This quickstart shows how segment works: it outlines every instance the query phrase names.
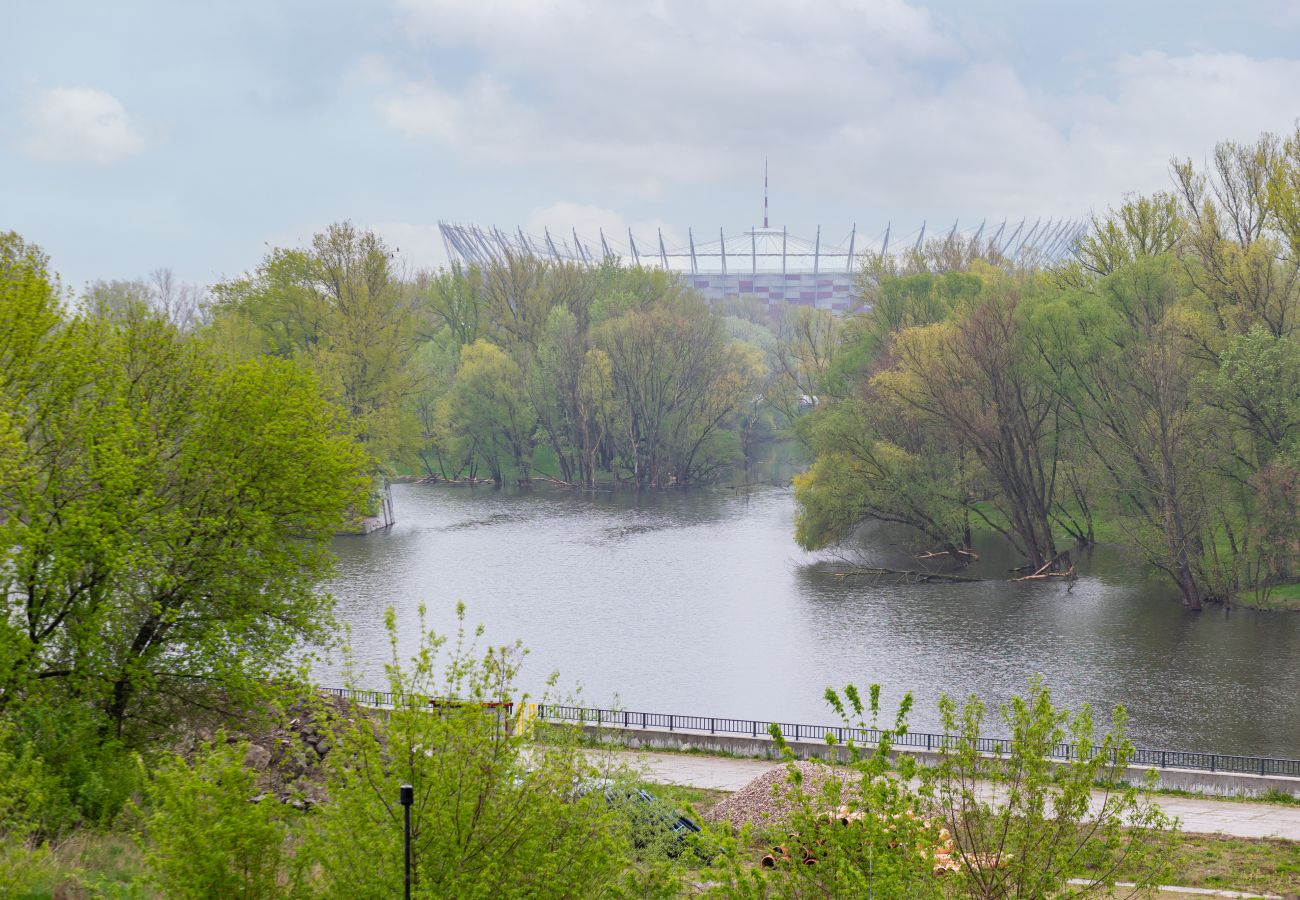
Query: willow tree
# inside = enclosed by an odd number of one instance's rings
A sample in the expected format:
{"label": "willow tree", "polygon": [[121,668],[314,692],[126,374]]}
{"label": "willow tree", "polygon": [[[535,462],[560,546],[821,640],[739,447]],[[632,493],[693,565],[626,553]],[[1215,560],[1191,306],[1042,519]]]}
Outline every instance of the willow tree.
{"label": "willow tree", "polygon": [[594,328],[594,343],[609,359],[617,422],[609,435],[623,469],[640,488],[703,481],[732,463],[739,452],[738,441],[729,447],[722,433],[725,421],[745,403],[750,402],[763,365],[756,351],[728,341],[720,318],[711,315],[698,295],[668,296],[647,309],[631,305]]}
{"label": "willow tree", "polygon": [[979,506],[972,507],[990,527],[1002,533],[1025,553],[1029,567],[1038,571],[1059,559],[1052,525],[1059,453],[1058,398],[1038,376],[1035,359],[1023,333],[1022,295],[1034,288],[1029,279],[989,274],[979,297],[946,321],[901,331],[891,347],[896,364],[873,379],[879,391],[899,414],[912,417],[950,448],[966,447],[987,475],[992,489],[987,498],[999,515],[984,515]]}
{"label": "willow tree", "polygon": [[500,348],[486,340],[480,340],[461,349],[459,366],[453,381],[438,407],[438,430],[441,441],[457,448],[460,454],[485,464],[497,485],[504,482],[505,462],[513,463],[520,483],[530,481],[537,417],[529,402],[522,373],[517,363]]}
{"label": "willow tree", "polygon": [[1208,509],[1206,483],[1212,445],[1204,433],[1201,404],[1194,386],[1209,367],[1194,351],[1183,326],[1183,306],[1189,289],[1176,260],[1167,256],[1139,260],[1110,274],[1091,290],[1067,292],[1037,306],[1033,331],[1048,384],[1057,395],[1064,413],[1078,424],[1077,432],[1116,492],[1117,510],[1129,541],[1177,584],[1186,607],[1198,609],[1209,592],[1203,563]]}

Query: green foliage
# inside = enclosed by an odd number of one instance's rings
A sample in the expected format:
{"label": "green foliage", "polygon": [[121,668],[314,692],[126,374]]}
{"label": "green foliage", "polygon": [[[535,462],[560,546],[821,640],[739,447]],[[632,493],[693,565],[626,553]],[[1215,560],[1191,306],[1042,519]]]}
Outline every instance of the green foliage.
{"label": "green foliage", "polygon": [[690,295],[666,299],[648,310],[631,307],[600,324],[592,340],[610,359],[615,422],[608,432],[618,464],[638,486],[661,486],[668,483],[686,484],[705,480],[736,461],[716,454],[726,446],[709,440],[751,397],[764,365],[759,352],[727,341],[719,318],[709,315],[700,298]]}
{"label": "green foliage", "polygon": [[977,248],[928,246],[907,266],[868,265],[859,286],[872,307],[845,323],[819,372],[820,401],[812,413],[791,418],[815,457],[813,468],[797,482],[798,540],[810,548],[843,540],[866,518],[906,524],[950,553],[969,544],[972,526],[1001,534],[1025,553],[1029,569],[1068,574],[1072,563],[1059,551],[1066,536],[1085,546],[1101,536],[1118,539],[1175,583],[1187,608],[1290,582],[1300,564],[1292,534],[1300,523],[1294,488],[1300,430],[1300,329],[1300,278],[1294,186],[1300,183],[1300,135],[1282,141],[1267,133],[1253,144],[1222,143],[1203,171],[1188,162],[1174,163],[1175,192],[1134,198],[1096,218],[1070,261],[1049,273],[1012,271],[1009,263]]}
{"label": "green foliage", "polygon": [[[968,544],[959,461],[933,450],[922,435],[910,429],[896,430],[865,401],[836,403],[811,415],[804,432],[808,445],[817,456],[811,468],[793,479],[797,504],[796,540],[807,549],[817,549],[845,539],[866,518],[913,526],[937,546],[953,548]],[[910,444],[910,448],[891,442],[890,437]]]}
{"label": "green foliage", "polygon": [[289,894],[286,846],[289,825],[285,807],[273,797],[257,798],[256,772],[244,765],[247,744],[229,743],[220,734],[215,741],[200,748],[192,762],[174,756],[156,769],[148,788],[149,813],[144,821],[145,858],[151,882],[169,898],[262,898]]}
{"label": "green foliage", "polygon": [[[365,490],[365,458],[348,433],[344,413],[321,398],[315,379],[291,362],[268,358],[229,363],[143,306],[130,306],[107,318],[63,314],[37,255],[27,250],[6,261],[0,285],[0,323],[12,323],[0,365],[0,548],[0,584],[6,612],[0,619],[0,710],[77,701],[102,713],[98,734],[133,740],[168,728],[192,702],[224,710],[247,701],[286,668],[287,653],[304,640],[328,638],[329,604],[315,586],[330,564],[327,542]],[[109,814],[122,792],[87,780],[77,803],[93,818]]]}
{"label": "green foliage", "polygon": [[446,444],[483,463],[499,485],[503,479],[503,463],[512,460],[523,481],[528,481],[531,466],[537,417],[528,400],[522,372],[517,364],[501,349],[488,341],[481,339],[461,348],[459,367],[452,385],[438,407],[438,430]]}
{"label": "green foliage", "polygon": [[60,817],[50,809],[57,803],[59,787],[49,775],[29,742],[16,735],[11,724],[0,718],[0,891],[11,891],[13,895],[20,895],[42,880],[49,871],[49,851],[47,842]]}
{"label": "green foliage", "polygon": [[310,250],[273,250],[250,276],[215,286],[215,322],[209,333],[216,343],[240,354],[267,354],[306,362],[333,399],[346,411],[350,429],[378,462],[390,461],[399,451],[409,409],[407,402],[417,392],[422,375],[412,364],[418,318],[414,299],[392,271],[391,251],[378,236],[344,221],[314,236]]}
{"label": "green foliage", "polygon": [[[1113,883],[1121,872],[1136,884],[1135,895],[1160,883],[1169,836],[1176,823],[1161,812],[1151,796],[1154,772],[1141,788],[1123,782],[1135,749],[1126,737],[1124,708],[1115,707],[1110,731],[1098,737],[1087,705],[1073,716],[1053,706],[1049,692],[1038,679],[1032,679],[1026,697],[1016,697],[1000,708],[1001,725],[1010,732],[1009,744],[991,752],[984,735],[986,707],[974,696],[961,707],[945,696],[939,706],[946,737],[938,764],[921,774],[949,826],[969,896],[981,898],[1014,897],[1045,898],[1060,896],[1068,879],[1086,870],[1090,884],[1073,889],[1080,896],[1114,897]],[[1049,759],[1063,742],[1091,750],[1063,762]]]}
{"label": "green foliage", "polygon": [[513,698],[521,651],[517,646],[482,649],[462,629],[453,647],[420,624],[418,649],[406,665],[398,661],[396,618],[390,609],[388,625],[394,660],[386,667],[390,689],[405,699],[381,718],[358,717],[336,722],[328,761],[328,803],[311,815],[305,854],[319,873],[318,893],[325,897],[384,898],[400,895],[402,884],[402,808],[396,803],[401,784],[414,786],[412,813],[414,896],[478,898],[501,896],[571,897],[599,895],[626,867],[630,849],[626,825],[600,796],[576,797],[575,787],[594,772],[582,750],[563,741],[526,747],[526,736],[512,727],[502,703]]}
{"label": "green foliage", "polygon": [[[402,468],[449,479],[487,475],[499,484],[510,470],[527,483],[535,447],[549,446],[562,482],[592,487],[602,475],[648,488],[711,481],[740,464],[756,438],[755,398],[766,389],[764,358],[776,341],[754,309],[743,319],[715,314],[667,272],[623,268],[611,260],[593,268],[520,256],[477,267],[451,269],[403,281],[392,272],[389,250],[377,236],[342,222],[315,236],[310,249],[274,249],[250,276],[215,286],[212,321],[201,332],[209,343],[238,358],[271,355],[304,362],[346,412],[351,427],[382,471]],[[123,305],[106,285],[98,305],[107,308]]]}
{"label": "green foliage", "polygon": [[787,783],[779,791],[793,811],[786,826],[761,836],[785,851],[771,868],[755,868],[745,864],[744,846],[751,841],[743,838],[722,867],[726,883],[720,894],[741,897],[899,897],[934,898],[945,896],[943,877],[935,872],[945,835],[942,823],[930,817],[924,797],[908,784],[917,773],[915,763],[904,755],[895,766],[890,759],[896,737],[906,733],[911,696],[904,697],[891,726],[880,725],[880,687],[874,684],[865,700],[852,684],[841,693],[828,689],[827,700],[848,728],[874,729],[880,742],[870,751],[850,740],[842,748],[835,733],[827,734],[827,744],[843,751],[848,764],[840,768],[827,768],[812,780],[793,761],[793,756],[776,724],[772,726],[773,736],[787,759]]}
{"label": "green foliage", "polygon": [[21,746],[12,744],[15,748],[32,753],[39,761],[48,781],[41,808],[43,828],[50,835],[60,835],[75,827],[112,827],[131,798],[137,795],[143,783],[139,757],[121,741],[103,734],[104,722],[96,710],[81,703],[50,703],[38,698],[11,711],[10,716],[22,737]]}

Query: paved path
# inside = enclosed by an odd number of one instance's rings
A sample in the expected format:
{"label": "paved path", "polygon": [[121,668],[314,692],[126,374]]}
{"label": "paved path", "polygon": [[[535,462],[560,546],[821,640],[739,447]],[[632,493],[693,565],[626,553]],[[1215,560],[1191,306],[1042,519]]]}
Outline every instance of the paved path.
{"label": "paved path", "polygon": [[[1167,814],[1179,817],[1183,832],[1216,833],[1244,837],[1279,837],[1300,842],[1300,806],[1171,796],[1157,796],[1158,803]],[[616,755],[641,772],[650,781],[707,788],[734,792],[765,771],[778,764],[770,761],[669,753],[623,752]]]}

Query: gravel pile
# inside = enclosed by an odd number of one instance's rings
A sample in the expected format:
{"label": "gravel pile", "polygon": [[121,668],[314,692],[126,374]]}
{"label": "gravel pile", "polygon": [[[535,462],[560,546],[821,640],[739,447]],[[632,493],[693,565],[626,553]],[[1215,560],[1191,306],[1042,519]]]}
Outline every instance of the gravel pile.
{"label": "gravel pile", "polygon": [[737,792],[721,800],[702,815],[711,822],[727,822],[736,827],[748,824],[757,827],[779,824],[787,818],[796,805],[795,792],[801,791],[805,794],[818,794],[827,781],[837,776],[842,777],[843,771],[831,769],[826,766],[805,761],[795,762],[802,774],[802,784],[797,786],[788,782],[788,768],[784,765],[775,766],[754,779]]}

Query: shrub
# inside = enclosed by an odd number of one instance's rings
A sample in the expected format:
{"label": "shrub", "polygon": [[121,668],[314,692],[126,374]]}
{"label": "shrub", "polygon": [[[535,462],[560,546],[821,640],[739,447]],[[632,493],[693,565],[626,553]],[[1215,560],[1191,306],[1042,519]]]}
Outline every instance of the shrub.
{"label": "shrub", "polygon": [[316,874],[316,889],[326,897],[389,898],[401,895],[403,871],[403,810],[397,803],[401,784],[412,784],[413,895],[420,897],[494,898],[500,896],[560,897],[593,896],[618,879],[628,864],[629,845],[626,822],[599,797],[579,797],[575,787],[594,772],[581,750],[554,732],[547,735],[557,743],[532,744],[507,722],[501,703],[512,697],[520,657],[519,646],[492,648],[480,653],[462,629],[444,664],[439,663],[447,641],[426,630],[421,609],[419,648],[406,667],[398,662],[396,620],[391,609],[386,617],[394,661],[388,666],[389,688],[403,700],[384,716],[359,715],[336,723],[326,764],[329,801],[311,815],[306,854]]}
{"label": "shrub", "polygon": [[145,856],[151,880],[168,898],[262,898],[285,893],[287,810],[273,798],[255,799],[257,774],[244,764],[247,744],[229,744],[221,736],[201,749],[192,763],[175,756],[159,766],[148,788],[149,812],[145,821]]}
{"label": "shrub", "polygon": [[14,711],[14,718],[25,741],[29,742],[52,781],[43,814],[43,824],[51,836],[58,836],[79,825],[110,826],[127,803],[142,787],[142,770],[136,755],[119,740],[104,735],[104,720],[94,709],[84,703],[37,695]]}
{"label": "shrub", "polygon": [[[1086,877],[1090,883],[1071,887],[1072,896],[1121,897],[1112,883],[1122,868],[1135,896],[1159,884],[1169,839],[1177,822],[1164,815],[1152,799],[1154,771],[1140,787],[1122,781],[1135,751],[1125,732],[1124,707],[1115,707],[1110,731],[1098,737],[1087,705],[1074,715],[1053,707],[1049,690],[1035,677],[1026,697],[1016,697],[1000,707],[1000,719],[1011,735],[1008,747],[993,753],[982,738],[986,707],[973,695],[960,707],[948,697],[941,698],[940,711],[947,738],[941,747],[939,764],[925,774],[935,803],[951,826],[968,896],[979,898],[1060,896],[1069,877]],[[1084,750],[1065,761],[1052,759],[1066,742]]]}
{"label": "shrub", "polygon": [[[908,785],[916,766],[904,756],[897,772],[891,772],[890,754],[894,737],[905,732],[912,699],[908,694],[900,706],[892,727],[881,730],[879,744],[870,752],[850,741],[846,746],[847,766],[806,777],[775,724],[771,733],[787,759],[787,784],[779,788],[791,810],[789,822],[760,835],[742,833],[724,864],[722,894],[737,897],[940,897],[944,886],[939,854],[945,842],[941,822],[929,818],[924,799]],[[880,687],[873,684],[866,703],[851,684],[842,697],[830,689],[825,697],[850,727],[877,728],[880,710]],[[745,855],[756,855],[751,846],[761,838],[770,850],[759,869],[746,864]],[[835,737],[827,735],[828,745],[836,746]]]}
{"label": "shrub", "polygon": [[49,853],[41,820],[47,801],[58,789],[28,742],[17,740],[11,723],[0,718],[0,889],[20,896],[45,878],[50,868]]}

